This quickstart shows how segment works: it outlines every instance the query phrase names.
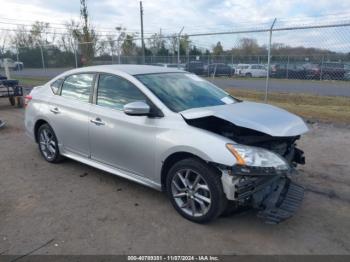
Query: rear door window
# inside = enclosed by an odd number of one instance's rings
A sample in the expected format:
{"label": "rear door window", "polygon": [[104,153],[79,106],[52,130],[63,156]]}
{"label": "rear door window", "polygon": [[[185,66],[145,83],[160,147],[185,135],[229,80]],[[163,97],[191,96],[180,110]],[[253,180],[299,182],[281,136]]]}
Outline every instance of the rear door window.
{"label": "rear door window", "polygon": [[62,85],[61,96],[64,97],[71,99],[78,100],[84,102],[89,102],[89,100],[94,80],[94,74],[88,73],[81,73],[83,74],[78,74],[72,75],[67,77]]}

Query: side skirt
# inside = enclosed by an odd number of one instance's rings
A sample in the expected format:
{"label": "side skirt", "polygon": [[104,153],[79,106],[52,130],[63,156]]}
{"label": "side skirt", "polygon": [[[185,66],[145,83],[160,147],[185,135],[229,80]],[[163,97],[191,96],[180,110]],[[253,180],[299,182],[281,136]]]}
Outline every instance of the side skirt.
{"label": "side skirt", "polygon": [[127,179],[138,183],[146,186],[150,187],[159,191],[161,191],[161,185],[151,180],[132,173],[130,172],[125,171],[103,163],[77,155],[73,153],[68,152],[70,153],[64,152],[66,153],[61,153],[63,156],[88,165],[104,171]]}

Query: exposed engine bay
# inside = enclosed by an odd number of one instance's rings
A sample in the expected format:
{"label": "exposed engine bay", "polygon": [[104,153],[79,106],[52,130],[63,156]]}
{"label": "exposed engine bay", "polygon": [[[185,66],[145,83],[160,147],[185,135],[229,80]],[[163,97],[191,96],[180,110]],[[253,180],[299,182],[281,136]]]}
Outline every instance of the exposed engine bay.
{"label": "exposed engine bay", "polygon": [[187,123],[195,127],[207,130],[226,137],[240,144],[264,148],[276,153],[281,156],[290,164],[291,168],[288,172],[276,173],[270,168],[251,170],[247,173],[242,172],[243,167],[235,166],[228,169],[223,169],[222,181],[225,193],[228,199],[234,201],[238,207],[249,206],[259,210],[258,217],[262,219],[267,223],[276,224],[292,216],[296,211],[300,205],[303,199],[304,191],[303,187],[296,184],[290,179],[290,175],[298,172],[294,168],[299,164],[305,164],[304,152],[296,147],[296,142],[301,136],[278,137],[269,135],[258,131],[243,127],[240,127],[230,122],[215,116],[207,116],[205,117],[190,119],[186,119]]}
{"label": "exposed engine bay", "polygon": [[226,137],[238,143],[251,146],[261,147],[272,151],[284,157],[289,163],[295,167],[298,164],[305,164],[305,160],[304,155],[302,150],[296,148],[296,142],[301,136],[283,137],[276,137],[268,135],[258,131],[247,128],[237,126],[230,122],[219,118],[214,116],[208,116],[206,117],[186,120],[187,123],[193,126],[207,130]]}

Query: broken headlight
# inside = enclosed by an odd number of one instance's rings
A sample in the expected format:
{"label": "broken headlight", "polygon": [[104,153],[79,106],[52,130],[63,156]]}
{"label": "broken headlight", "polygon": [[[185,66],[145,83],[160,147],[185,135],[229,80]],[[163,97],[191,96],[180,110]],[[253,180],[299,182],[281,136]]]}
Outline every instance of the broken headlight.
{"label": "broken headlight", "polygon": [[289,169],[289,165],[283,158],[276,154],[268,150],[261,148],[249,146],[238,144],[226,144],[226,146],[230,152],[234,155],[237,161],[237,165],[256,168],[272,168],[278,171],[284,171]]}

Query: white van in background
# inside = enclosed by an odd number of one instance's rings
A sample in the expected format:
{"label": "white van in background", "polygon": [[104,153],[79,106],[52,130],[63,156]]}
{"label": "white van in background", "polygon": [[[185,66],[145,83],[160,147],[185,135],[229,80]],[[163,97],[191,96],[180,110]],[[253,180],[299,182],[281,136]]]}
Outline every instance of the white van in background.
{"label": "white van in background", "polygon": [[24,66],[23,62],[17,61],[12,60],[14,59],[8,58],[3,58],[5,59],[0,59],[0,68],[5,68],[5,62],[6,60],[9,68],[10,69],[14,70],[19,71],[23,70]]}
{"label": "white van in background", "polygon": [[266,77],[267,73],[267,70],[265,66],[264,65],[256,64],[238,64],[236,71],[235,69],[235,74],[240,76],[253,77]]}

